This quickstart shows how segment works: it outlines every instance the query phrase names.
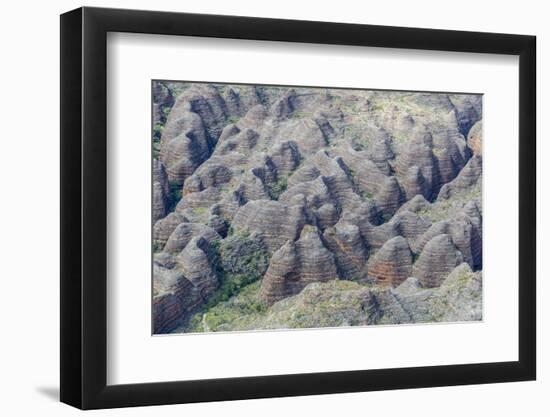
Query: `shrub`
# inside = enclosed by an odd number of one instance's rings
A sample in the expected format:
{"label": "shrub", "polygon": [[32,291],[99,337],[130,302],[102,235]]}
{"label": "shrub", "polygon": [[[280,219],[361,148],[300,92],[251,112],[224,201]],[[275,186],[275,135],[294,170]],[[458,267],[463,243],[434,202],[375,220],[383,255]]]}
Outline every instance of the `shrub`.
{"label": "shrub", "polygon": [[247,232],[240,231],[235,233],[223,240],[211,243],[212,255],[217,272],[220,279],[220,286],[205,305],[205,309],[207,310],[222,302],[226,301],[240,292],[245,287],[259,280],[267,270],[269,259],[267,252],[261,243],[250,238]]}
{"label": "shrub", "polygon": [[288,183],[288,178],[285,176],[281,176],[275,184],[270,187],[270,193],[271,197],[275,200],[277,200],[282,193],[287,189]]}
{"label": "shrub", "polygon": [[172,183],[170,184],[169,203],[169,211],[173,211],[175,208],[178,202],[181,200],[182,196],[182,186],[177,184]]}
{"label": "shrub", "polygon": [[155,142],[159,142],[164,128],[165,127],[161,124],[158,123],[154,125],[153,130],[153,141]]}
{"label": "shrub", "polygon": [[229,124],[233,124],[237,123],[240,119],[239,117],[235,116],[229,116],[227,119],[227,123]]}

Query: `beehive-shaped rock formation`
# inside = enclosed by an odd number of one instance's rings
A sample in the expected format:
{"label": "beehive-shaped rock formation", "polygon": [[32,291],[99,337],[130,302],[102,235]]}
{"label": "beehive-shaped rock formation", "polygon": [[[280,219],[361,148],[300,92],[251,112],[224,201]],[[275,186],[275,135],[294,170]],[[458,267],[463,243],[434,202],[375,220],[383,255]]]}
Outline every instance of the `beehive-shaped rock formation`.
{"label": "beehive-shaped rock formation", "polygon": [[380,248],[369,262],[368,273],[370,277],[376,280],[376,282],[394,287],[398,286],[410,276],[412,271],[412,254],[405,238],[401,236],[396,236],[388,241]]}
{"label": "beehive-shaped rock formation", "polygon": [[261,289],[262,298],[268,303],[272,303],[276,301],[298,293],[308,284],[314,282],[325,282],[337,278],[337,273],[334,256],[323,244],[318,231],[315,227],[307,226],[303,230],[298,241],[287,241],[279,250],[274,253],[267,271],[263,278]]}
{"label": "beehive-shaped rock formation", "polygon": [[448,274],[458,265],[463,262],[463,257],[453,243],[450,235],[442,234],[431,239],[423,249],[413,268],[413,274],[421,283],[425,287],[438,287]]}

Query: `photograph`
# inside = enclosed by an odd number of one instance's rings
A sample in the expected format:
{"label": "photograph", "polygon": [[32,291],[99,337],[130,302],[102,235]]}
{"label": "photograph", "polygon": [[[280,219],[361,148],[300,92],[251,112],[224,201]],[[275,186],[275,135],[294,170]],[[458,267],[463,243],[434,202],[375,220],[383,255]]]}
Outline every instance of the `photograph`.
{"label": "photograph", "polygon": [[483,240],[482,167],[483,95],[478,92],[405,91],[306,86],[268,85],[154,79],[151,83],[152,257],[152,334],[283,330],[364,326],[472,322],[483,322]]}
{"label": "photograph", "polygon": [[550,225],[550,182],[550,123],[540,109],[550,109],[550,82],[540,82],[550,70],[550,24],[543,2],[531,0],[501,4],[468,0],[452,5],[435,0],[376,2],[324,2],[225,0],[180,1],[100,0],[27,1],[5,2],[1,12],[4,137],[2,226],[4,290],[18,289],[2,298],[1,416],[76,417],[89,409],[92,417],[324,417],[365,415],[412,417],[547,417],[550,387],[550,303],[544,299],[550,292]]}

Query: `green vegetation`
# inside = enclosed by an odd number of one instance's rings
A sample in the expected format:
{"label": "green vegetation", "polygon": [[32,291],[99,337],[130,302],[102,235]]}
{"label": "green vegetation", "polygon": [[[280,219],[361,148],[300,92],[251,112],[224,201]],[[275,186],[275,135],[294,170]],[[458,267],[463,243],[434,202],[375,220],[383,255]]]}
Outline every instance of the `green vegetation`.
{"label": "green vegetation", "polygon": [[256,282],[245,287],[234,297],[194,316],[190,321],[187,331],[196,332],[288,328],[329,327],[348,325],[362,325],[371,323],[373,318],[368,301],[368,293],[369,287],[358,283],[336,279],[325,283],[314,283],[307,286],[302,292],[295,296],[289,297],[270,306],[266,305],[262,300],[260,294],[260,282]]}
{"label": "green vegetation", "polygon": [[166,87],[169,88],[175,98],[177,98],[181,93],[192,85],[191,83],[177,82],[165,82]]}
{"label": "green vegetation", "polygon": [[428,210],[422,210],[418,212],[419,216],[429,219],[432,223],[454,217],[457,212],[458,214],[467,202],[474,201],[481,201],[481,180],[478,183],[467,190],[459,192],[446,199],[438,200],[434,201]]}
{"label": "green vegetation", "polygon": [[299,111],[294,111],[291,117],[294,119],[300,119],[307,118],[312,116],[312,114],[310,113]]}
{"label": "green vegetation", "polygon": [[391,214],[387,213],[383,213],[381,216],[381,217],[383,221],[383,223],[385,223],[389,221],[394,216]]}
{"label": "green vegetation", "polygon": [[193,209],[192,207],[193,214],[197,215],[198,216],[202,216],[208,212],[208,208],[206,207],[194,207]]}
{"label": "green vegetation", "polygon": [[237,123],[240,119],[240,117],[234,116],[229,116],[227,119],[227,123],[229,124],[233,124]]}
{"label": "green vegetation", "polygon": [[239,293],[228,301],[222,302],[211,308],[206,311],[202,311],[194,315],[191,319],[188,326],[188,331],[194,332],[215,331],[225,331],[243,328],[253,328],[252,323],[264,316],[268,310],[268,306],[260,299],[260,282],[258,281],[241,289]]}
{"label": "green vegetation", "polygon": [[[221,324],[230,322],[240,315],[258,314],[266,310],[267,306],[259,299],[259,281],[267,269],[269,260],[267,252],[261,244],[250,238],[248,232],[238,231],[221,241],[217,241],[212,243],[216,267],[220,281],[220,286],[207,302],[191,320],[188,326],[193,331],[201,331],[203,324],[203,318],[205,318],[209,329],[217,329]],[[231,307],[228,312],[226,304],[231,300]],[[238,300],[232,300],[237,296]]]}
{"label": "green vegetation", "polygon": [[159,142],[164,128],[164,124],[162,124],[158,123],[154,125],[153,130],[153,141],[155,142]]}
{"label": "green vegetation", "polygon": [[170,212],[174,210],[178,202],[181,200],[182,196],[182,186],[174,183],[170,183],[169,204],[169,209],[168,211]]}
{"label": "green vegetation", "polygon": [[374,198],[373,194],[370,192],[366,191],[362,191],[361,194],[361,195],[364,199],[371,200]]}
{"label": "green vegetation", "polygon": [[288,177],[286,176],[281,176],[276,183],[271,186],[269,191],[271,196],[274,200],[278,200],[278,199],[283,192],[287,189],[288,185]]}
{"label": "green vegetation", "polygon": [[163,248],[163,246],[161,242],[154,240],[153,240],[152,244],[152,248],[154,253],[161,252]]}

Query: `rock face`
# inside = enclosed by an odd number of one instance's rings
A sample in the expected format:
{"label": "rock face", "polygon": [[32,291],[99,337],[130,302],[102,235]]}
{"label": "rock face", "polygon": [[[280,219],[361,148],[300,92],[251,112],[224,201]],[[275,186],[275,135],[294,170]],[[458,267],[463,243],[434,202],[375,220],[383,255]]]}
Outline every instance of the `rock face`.
{"label": "rock face", "polygon": [[359,229],[356,225],[343,221],[339,221],[335,226],[326,229],[323,236],[327,246],[335,256],[335,259],[338,270],[338,275],[344,279],[363,280],[367,275],[367,267],[368,251]]}
{"label": "rock face", "polygon": [[478,121],[469,131],[467,140],[468,146],[472,151],[476,155],[482,155],[482,121]]}
{"label": "rock face", "polygon": [[376,297],[379,307],[378,316],[378,324],[420,323],[433,322],[444,322],[477,321],[482,319],[482,298],[481,277],[479,273],[473,273],[467,264],[463,263],[452,270],[452,271],[442,283],[440,287],[431,289],[423,287],[416,278],[409,278],[398,287],[387,292],[377,293]]}
{"label": "rock face", "polygon": [[325,283],[311,283],[298,294],[278,301],[262,312],[255,311],[248,314],[242,314],[242,305],[248,302],[256,302],[259,296],[252,292],[237,296],[229,301],[220,304],[204,315],[202,330],[215,331],[303,328],[374,325],[381,324],[394,324],[476,321],[482,320],[482,300],[481,275],[471,271],[467,264],[461,264],[452,271],[439,288],[424,288],[415,277],[410,277],[396,288],[385,289],[369,288],[355,282],[340,280],[332,280]]}
{"label": "rock face", "polygon": [[171,212],[165,217],[155,222],[153,228],[153,243],[158,245],[158,247],[163,248],[166,242],[169,238],[172,233],[179,224],[189,221],[185,216],[175,212]]}
{"label": "rock face", "polygon": [[303,328],[351,326],[374,324],[376,316],[376,299],[368,289],[350,281],[333,280],[325,283],[316,282],[310,284],[298,295],[284,299],[274,304],[266,317],[261,319],[261,327],[266,329]]}
{"label": "rock face", "polygon": [[297,239],[305,223],[305,214],[302,206],[297,205],[293,206],[289,206],[275,201],[252,201],[243,206],[236,214],[233,220],[233,227],[237,230],[245,230],[256,233],[260,240],[264,242],[269,251],[273,252],[280,248],[285,242]]}
{"label": "rock face", "polygon": [[155,265],[154,270],[156,279],[155,284],[156,294],[153,298],[153,321],[154,333],[163,333],[168,332],[175,328],[186,314],[202,303],[203,299],[198,288],[191,283],[180,271],[174,270],[169,270]]}
{"label": "rock face", "polygon": [[397,236],[387,241],[375,255],[369,264],[369,276],[382,284],[386,284],[392,287],[398,286],[410,276],[412,271],[412,254],[405,238],[401,236]]}
{"label": "rock face", "polygon": [[323,282],[335,279],[337,274],[334,256],[322,243],[318,230],[312,227],[304,228],[298,241],[289,241],[274,253],[271,262],[262,282],[262,296],[268,304],[298,293],[307,285],[312,282]]}
{"label": "rock face", "polygon": [[212,294],[219,284],[216,274],[212,266],[213,257],[211,248],[207,240],[201,237],[192,239],[176,258],[177,265],[184,275],[199,292],[202,297],[205,298]]}
{"label": "rock face", "polygon": [[418,277],[422,285],[426,287],[438,287],[444,279],[457,265],[461,263],[463,259],[462,255],[455,247],[450,236],[446,234],[441,234],[431,239],[423,249],[418,260],[415,264],[413,270],[413,276]]}
{"label": "rock face", "polygon": [[153,198],[152,207],[153,221],[156,221],[165,217],[168,213],[170,187],[168,182],[168,178],[163,164],[156,159],[153,159],[153,193],[152,200]]}
{"label": "rock face", "polygon": [[221,238],[212,228],[199,223],[191,223],[185,222],[176,227],[168,239],[164,248],[164,252],[168,253],[177,254],[183,250],[194,237],[199,238],[204,238],[206,241],[211,242],[218,240]]}
{"label": "rock face", "polygon": [[481,156],[477,155],[473,156],[464,168],[456,178],[443,186],[440,191],[438,197],[439,200],[451,198],[451,196],[470,189],[480,181],[482,172],[482,161]]}
{"label": "rock face", "polygon": [[154,321],[155,333],[220,330],[408,323],[481,319],[482,226],[482,101],[479,95],[259,86],[155,81],[153,85],[153,182],[152,186]]}
{"label": "rock face", "polygon": [[[154,82],[153,85],[153,94],[155,98],[153,102],[153,126],[160,126],[165,123],[166,119],[166,115],[174,104],[174,97],[171,89],[166,86],[164,82]],[[157,132],[154,132],[155,139],[159,139]]]}

